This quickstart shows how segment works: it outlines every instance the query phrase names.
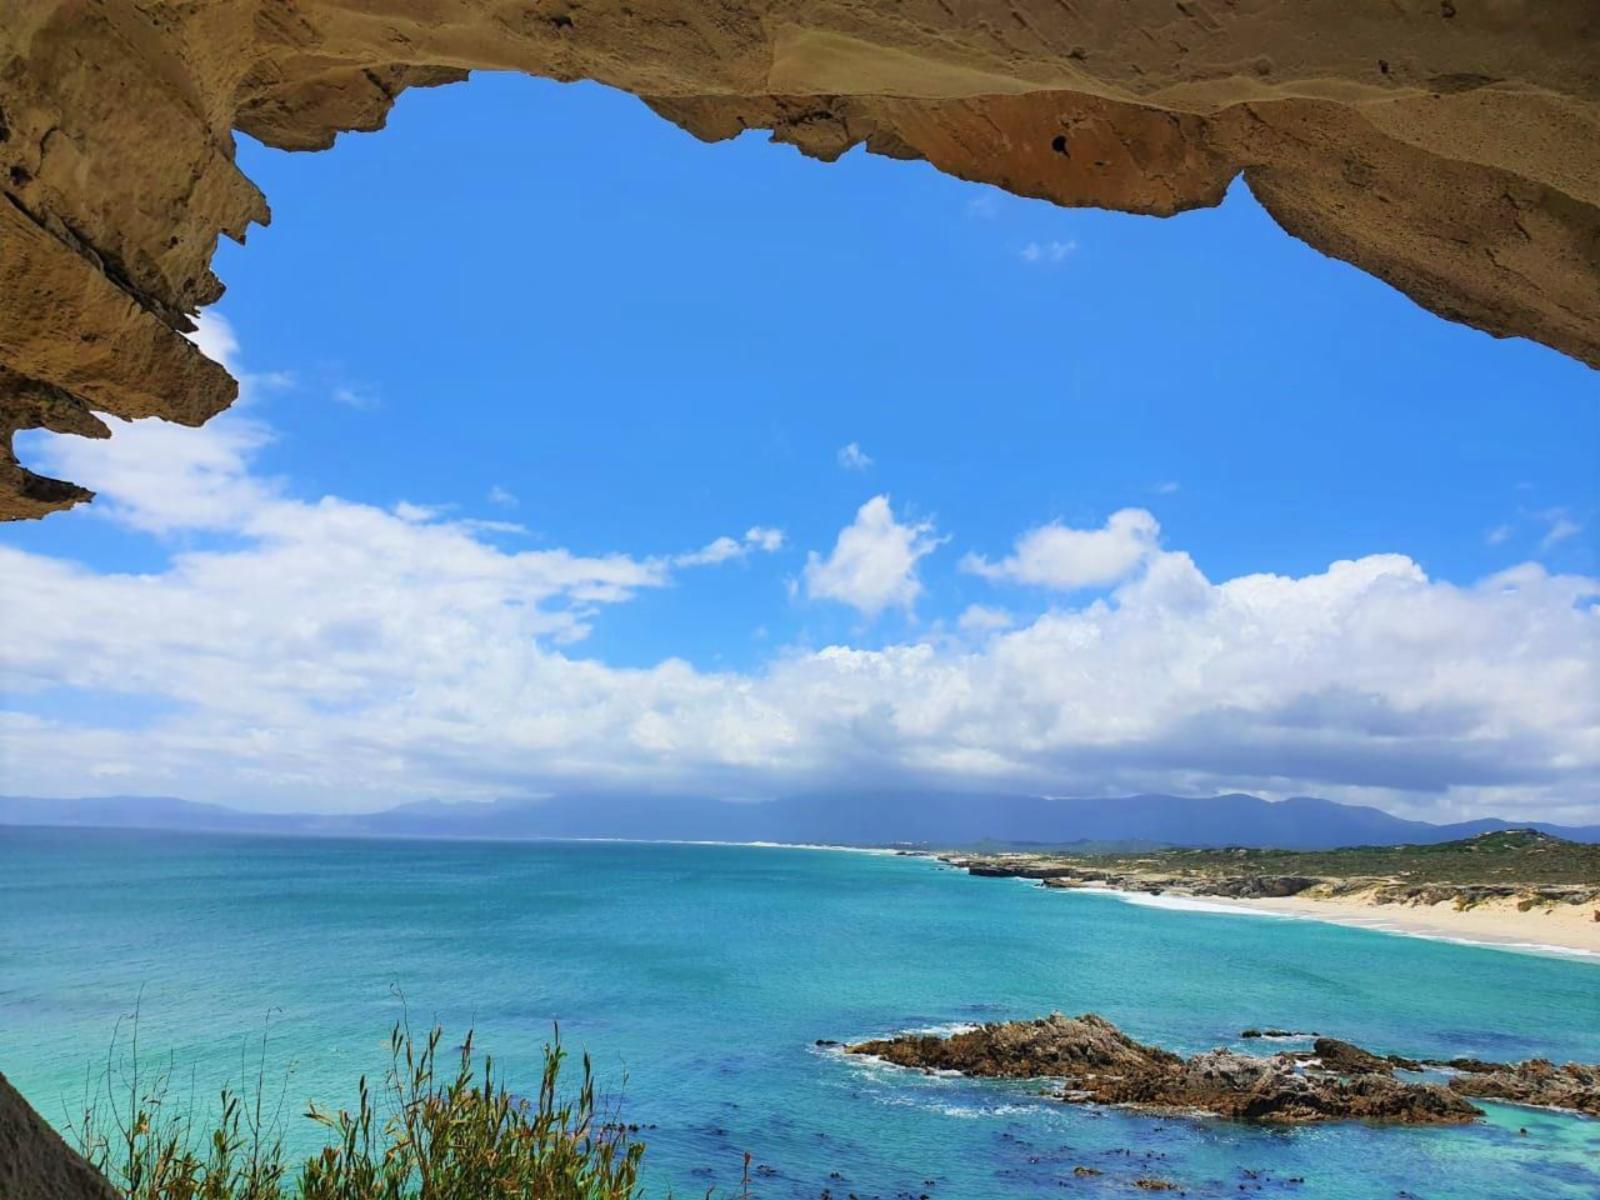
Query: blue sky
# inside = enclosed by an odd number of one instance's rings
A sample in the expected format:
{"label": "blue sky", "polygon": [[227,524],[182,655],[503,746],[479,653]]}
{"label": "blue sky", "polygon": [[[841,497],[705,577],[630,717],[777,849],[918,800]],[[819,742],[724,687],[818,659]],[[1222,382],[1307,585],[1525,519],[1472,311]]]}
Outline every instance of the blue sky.
{"label": "blue sky", "polygon": [[[682,659],[697,681],[738,688],[830,646],[868,653],[923,647],[940,662],[980,660],[972,638],[1109,603],[1164,555],[1186,555],[1205,581],[1323,575],[1336,561],[1403,555],[1429,584],[1465,588],[1527,563],[1552,580],[1595,576],[1600,418],[1595,373],[1550,351],[1440,321],[1385,285],[1286,237],[1238,183],[1220,208],[1165,220],[1056,208],[857,151],[826,167],[756,136],[704,146],[619,92],[481,75],[467,85],[404,95],[382,136],[346,135],[332,154],[289,155],[242,142],[240,164],[270,197],[274,223],[217,255],[231,363],[250,375],[236,425],[224,474],[280,504],[339,503],[396,512],[507,557],[530,551],[655,564],[659,577],[614,600],[550,592],[533,603],[585,613],[581,635],[522,629],[564,660],[612,671]],[[1210,762],[1148,732],[1166,687],[1157,664],[1120,735],[1100,729],[1024,749],[986,744],[970,711],[956,719],[966,756],[937,764],[868,739],[808,743],[810,758],[763,775],[759,759],[708,766],[627,726],[658,767],[621,783],[770,793],[847,761],[870,773],[1071,790],[1140,785],[1334,794],[1424,813],[1553,804],[1565,815],[1597,805],[1593,704],[1525,720],[1524,770],[1444,772],[1416,793],[1373,771]],[[29,571],[74,567],[100,578],[169,575],[184,555],[250,552],[263,535],[249,520],[139,520],[145,482],[92,477],[101,448],[34,435],[21,449],[45,467],[66,459],[104,498],[89,510],[0,531],[0,542]],[[38,790],[189,792],[177,749],[165,776],[139,767],[94,779],[34,763],[22,743],[59,737],[65,745],[182,726],[204,695],[77,674],[43,651],[11,676],[11,765]],[[1594,589],[1580,582],[1543,597],[1492,664],[1542,696],[1540,679],[1588,688]],[[1317,694],[1409,715],[1488,704],[1486,674],[1450,700],[1446,663],[1459,649],[1444,640],[1417,651],[1441,691],[1423,697],[1357,673],[1318,680]],[[204,780],[202,798],[285,807],[358,803],[250,750],[250,772]],[[425,794],[475,796],[570,784],[509,733],[491,781],[428,773]],[[835,542],[872,498],[911,562],[873,589]],[[1430,733],[1417,761],[1482,756],[1505,721],[1489,715]],[[1125,509],[1147,512],[1154,532],[1034,545],[1044,559],[1012,554],[1017,539],[1041,527],[1091,533]],[[213,759],[262,734],[298,745],[293,715],[280,710],[214,729]],[[1157,721],[1194,730],[1254,693],[1222,671],[1238,689]],[[1079,770],[1088,748],[1118,739],[1149,770]],[[1393,755],[1395,737],[1366,730],[1332,753]],[[100,630],[104,656],[133,655],[149,630]],[[722,536],[742,544],[719,566],[682,559]],[[243,662],[211,683],[233,692],[259,675]],[[899,737],[909,727],[899,698],[880,698]],[[782,532],[777,549],[744,540],[749,529]],[[1304,711],[1305,699],[1274,695],[1273,712]]]}

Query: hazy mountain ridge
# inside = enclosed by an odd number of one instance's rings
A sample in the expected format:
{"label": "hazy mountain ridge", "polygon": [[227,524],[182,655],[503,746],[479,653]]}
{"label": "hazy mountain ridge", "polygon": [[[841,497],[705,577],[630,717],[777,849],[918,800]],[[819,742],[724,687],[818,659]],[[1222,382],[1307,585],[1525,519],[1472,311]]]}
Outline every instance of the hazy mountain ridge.
{"label": "hazy mountain ridge", "polygon": [[627,838],[960,847],[984,844],[1062,846],[1085,842],[1207,847],[1242,845],[1284,849],[1329,849],[1343,846],[1446,842],[1494,830],[1531,828],[1574,841],[1600,842],[1600,825],[1574,827],[1492,818],[1445,824],[1398,818],[1379,809],[1305,797],[1274,802],[1239,793],[1207,798],[1148,795],[1102,799],[1054,799],[1028,796],[887,792],[795,796],[764,803],[733,803],[700,798],[572,795],[539,800],[461,804],[421,801],[366,815],[258,814],[170,797],[115,796],[66,800],[0,796],[0,826],[37,825],[317,836],[391,836],[461,838]]}

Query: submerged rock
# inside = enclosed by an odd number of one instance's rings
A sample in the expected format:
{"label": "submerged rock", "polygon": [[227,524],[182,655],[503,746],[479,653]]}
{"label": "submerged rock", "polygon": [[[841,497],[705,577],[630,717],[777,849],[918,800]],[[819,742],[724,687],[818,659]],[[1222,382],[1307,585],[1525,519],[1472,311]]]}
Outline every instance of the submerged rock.
{"label": "submerged rock", "polygon": [[1303,1063],[1295,1054],[1256,1056],[1218,1049],[1188,1058],[1132,1040],[1103,1018],[1090,1014],[1075,1018],[1054,1014],[1042,1019],[989,1025],[945,1038],[911,1035],[850,1045],[847,1053],[870,1055],[901,1066],[1001,1078],[1054,1078],[1062,1081],[1061,1099],[1069,1102],[1128,1105],[1155,1110],[1205,1112],[1234,1119],[1282,1124],[1358,1119],[1413,1124],[1452,1124],[1473,1121],[1481,1112],[1457,1092],[1439,1084],[1398,1081],[1389,1062],[1347,1043],[1324,1039],[1333,1067],[1319,1057]]}

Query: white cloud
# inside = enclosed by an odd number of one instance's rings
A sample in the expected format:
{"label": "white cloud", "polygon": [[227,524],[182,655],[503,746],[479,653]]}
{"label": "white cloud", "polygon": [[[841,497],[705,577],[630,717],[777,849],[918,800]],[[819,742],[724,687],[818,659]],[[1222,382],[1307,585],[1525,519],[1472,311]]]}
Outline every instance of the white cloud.
{"label": "white cloud", "polygon": [[29,452],[62,478],[94,478],[99,497],[88,512],[149,533],[231,529],[246,520],[279,492],[279,482],[246,472],[246,462],[274,439],[271,430],[238,407],[209,421],[200,437],[191,429],[155,420],[127,421],[101,414],[113,433],[109,440],[92,442],[75,438],[50,439],[35,433],[30,440],[40,448]]}
{"label": "white cloud", "polygon": [[731,560],[744,559],[754,552],[772,553],[782,548],[785,542],[785,534],[778,529],[755,526],[747,530],[741,540],[726,536],[718,537],[699,550],[675,556],[672,561],[675,566],[690,567],[720,564]]}
{"label": "white cloud", "polygon": [[999,214],[1001,193],[987,187],[967,201],[966,212],[969,217],[985,220],[991,220]]}
{"label": "white cloud", "polygon": [[742,543],[728,536],[720,536],[699,550],[679,555],[675,560],[676,565],[685,566],[716,565],[744,555],[749,551]]}
{"label": "white cloud", "polygon": [[87,512],[145,532],[159,534],[233,528],[279,493],[280,483],[250,471],[247,464],[274,439],[270,428],[251,414],[264,377],[243,370],[237,360],[239,344],[232,326],[219,315],[203,313],[191,338],[207,356],[227,367],[240,380],[240,395],[233,407],[211,420],[201,431],[156,420],[128,421],[101,414],[113,433],[109,440],[93,441],[72,437],[52,437],[33,431],[18,440],[62,478],[94,477],[99,497]]}
{"label": "white cloud", "polygon": [[1547,510],[1539,515],[1548,527],[1540,542],[1540,549],[1548,550],[1582,532],[1583,526],[1572,518],[1565,509],[1556,508]]}
{"label": "white cloud", "polygon": [[402,499],[393,508],[393,513],[402,520],[411,523],[420,523],[432,520],[440,514],[440,509],[433,507],[416,504]]}
{"label": "white cloud", "polygon": [[499,507],[508,508],[517,506],[518,500],[516,495],[501,485],[495,484],[489,490],[486,497],[489,503]]}
{"label": "white cloud", "polygon": [[232,370],[237,370],[237,357],[240,346],[236,333],[228,320],[215,312],[202,313],[196,323],[196,329],[188,336],[206,357]]}
{"label": "white cloud", "polygon": [[1154,491],[1161,495],[1170,495],[1178,493],[1181,487],[1180,482],[1168,480],[1157,484]]}
{"label": "white cloud", "polygon": [[521,523],[503,520],[471,518],[461,518],[456,523],[460,528],[472,531],[491,533],[526,535],[531,531]]}
{"label": "white cloud", "polygon": [[1156,551],[1160,525],[1148,510],[1132,508],[1116,511],[1100,530],[1078,530],[1055,522],[1029,531],[1017,540],[1014,553],[997,563],[975,553],[966,554],[960,564],[962,570],[991,580],[1038,585],[1066,591],[1108,585],[1127,577]]}
{"label": "white cloud", "polygon": [[1025,245],[1019,253],[1019,257],[1026,263],[1035,264],[1057,265],[1063,262],[1079,248],[1075,240],[1051,240],[1042,242],[1031,241]]}
{"label": "white cloud", "polygon": [[971,604],[963,611],[958,620],[958,627],[965,632],[981,634],[1011,628],[1015,623],[1014,616],[1005,610],[980,604]]}
{"label": "white cloud", "polygon": [[360,411],[373,411],[380,407],[380,401],[376,394],[366,389],[348,385],[340,385],[333,388],[331,396],[335,403]]}
{"label": "white cloud", "polygon": [[[1213,583],[1186,554],[1156,548],[1153,518],[1123,518],[1126,553],[1027,551],[1019,540],[1015,571],[1048,580],[1117,577],[1113,590],[1003,630],[999,611],[975,605],[958,622],[971,638],[927,637],[879,647],[778,648],[760,669],[711,673],[671,657],[645,668],[616,668],[568,649],[606,609],[671,582],[673,563],[662,558],[501,549],[463,520],[419,519],[333,497],[308,502],[256,475],[252,457],[270,434],[233,413],[196,431],[134,423],[102,443],[32,433],[40,457],[69,457],[119,520],[143,530],[215,530],[152,570],[110,571],[0,543],[0,609],[14,630],[0,658],[0,755],[8,791],[24,794],[142,793],[297,809],[371,808],[429,796],[464,799],[605,787],[746,796],[828,786],[932,785],[1089,795],[1151,790],[1323,794],[1428,815],[1484,813],[1600,821],[1600,582],[1525,564],[1466,586],[1435,580],[1404,555],[1373,555],[1298,577],[1252,575]],[[901,523],[883,495],[865,503],[830,555],[807,563],[806,589],[871,610],[918,600],[917,564],[936,544],[931,524]],[[766,549],[783,540],[760,526],[729,542]],[[92,704],[34,703],[64,689]]]}
{"label": "white cloud", "polygon": [[836,457],[839,466],[844,469],[851,470],[864,470],[873,465],[874,460],[864,452],[856,442],[852,442],[838,450]]}
{"label": "white cloud", "polygon": [[180,555],[165,572],[109,575],[7,547],[0,550],[8,618],[30,635],[8,650],[5,683],[13,708],[44,685],[156,700],[163,710],[139,728],[11,713],[0,720],[9,789],[40,794],[94,792],[94,776],[117,772],[116,789],[321,809],[384,804],[428,794],[467,798],[575,787],[687,788],[720,794],[768,794],[788,788],[909,782],[1081,794],[1239,789],[1381,801],[1401,809],[1499,810],[1592,819],[1600,808],[1600,615],[1579,600],[1600,585],[1525,566],[1465,588],[1432,581],[1403,556],[1373,556],[1303,577],[1253,576],[1212,584],[1182,554],[1162,553],[1112,596],[983,638],[976,650],[929,642],[783,653],[754,674],[704,673],[671,658],[646,669],[621,669],[563,654],[565,606],[588,594],[591,610],[661,582],[661,570],[624,556],[511,555],[480,544],[450,524],[411,525],[370,507],[330,501],[280,510],[271,535],[233,551]]}
{"label": "white cloud", "polygon": [[[1521,509],[1516,520],[1522,525],[1531,524],[1543,529],[1539,537],[1538,548],[1546,552],[1584,532],[1584,525],[1573,516],[1568,508],[1558,506],[1537,510]],[[1492,546],[1504,545],[1517,534],[1518,524],[1505,522],[1488,530],[1485,535],[1485,543]]]}
{"label": "white cloud", "polygon": [[768,527],[754,526],[747,530],[744,536],[744,543],[753,549],[768,553],[776,552],[785,545],[786,535],[782,530]]}
{"label": "white cloud", "polygon": [[813,599],[831,599],[850,605],[869,617],[875,617],[888,607],[900,607],[910,611],[923,588],[918,575],[918,562],[942,543],[930,522],[902,524],[895,519],[888,495],[878,495],[861,505],[852,524],[841,530],[833,550],[825,560],[814,551],[809,553],[803,576],[806,594]]}

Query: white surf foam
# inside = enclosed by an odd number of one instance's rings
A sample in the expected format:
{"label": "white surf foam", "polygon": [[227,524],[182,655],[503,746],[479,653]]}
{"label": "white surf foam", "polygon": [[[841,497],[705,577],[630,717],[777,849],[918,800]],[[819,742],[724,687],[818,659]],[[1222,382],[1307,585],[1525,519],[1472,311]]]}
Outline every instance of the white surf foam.
{"label": "white surf foam", "polygon": [[881,856],[896,856],[901,854],[900,849],[813,843],[792,843],[772,841],[741,841],[698,839],[656,839],[613,837],[551,837],[526,839],[532,841],[642,845],[672,845],[825,851]]}
{"label": "white surf foam", "polygon": [[1238,915],[1288,919],[1294,919],[1299,915],[1257,909],[1187,896],[1122,891],[1117,889],[1093,887],[1067,889],[1072,892],[1109,896],[1132,905],[1178,911],[1197,912],[1225,915]]}

